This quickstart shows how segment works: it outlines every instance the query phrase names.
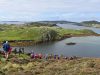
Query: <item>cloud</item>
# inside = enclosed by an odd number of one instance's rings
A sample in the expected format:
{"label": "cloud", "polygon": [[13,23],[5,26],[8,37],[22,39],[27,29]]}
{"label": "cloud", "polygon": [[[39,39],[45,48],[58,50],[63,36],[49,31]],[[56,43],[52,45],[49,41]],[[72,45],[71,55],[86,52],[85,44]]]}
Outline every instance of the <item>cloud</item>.
{"label": "cloud", "polygon": [[[54,20],[60,19],[71,20],[80,21],[78,20],[92,19],[90,18],[96,19],[98,20],[100,16],[98,13],[100,13],[100,0],[0,0],[0,18],[1,18],[0,20],[45,20],[45,19],[49,20],[53,19]],[[93,16],[95,17],[92,17]]]}

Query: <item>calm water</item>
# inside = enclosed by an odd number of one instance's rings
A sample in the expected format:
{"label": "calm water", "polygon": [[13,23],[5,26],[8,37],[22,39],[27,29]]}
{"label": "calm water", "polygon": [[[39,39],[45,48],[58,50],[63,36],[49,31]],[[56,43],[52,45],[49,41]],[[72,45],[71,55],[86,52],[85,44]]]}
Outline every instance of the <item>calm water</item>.
{"label": "calm water", "polygon": [[[35,51],[33,52],[37,53],[50,54],[48,53],[56,54],[62,54],[68,56],[75,56],[73,55],[78,56],[84,57],[82,56],[87,57],[100,57],[100,37],[91,36],[93,37],[87,36],[89,37],[74,37],[66,39],[61,41],[53,42],[45,43],[41,44],[28,47],[25,47],[25,51],[28,52]],[[65,44],[69,42],[74,42],[78,44],[75,45],[73,45],[71,46]]]}
{"label": "calm water", "polygon": [[88,27],[80,26],[69,24],[56,24],[59,26],[63,28],[70,29],[78,29],[76,30],[83,29],[88,29],[92,30],[97,33],[100,34],[100,28]]}

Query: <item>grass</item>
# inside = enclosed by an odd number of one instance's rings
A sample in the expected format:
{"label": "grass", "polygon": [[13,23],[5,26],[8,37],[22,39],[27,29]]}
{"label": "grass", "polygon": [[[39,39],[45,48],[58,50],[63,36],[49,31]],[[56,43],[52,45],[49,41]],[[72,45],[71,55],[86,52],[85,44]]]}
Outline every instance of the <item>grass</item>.
{"label": "grass", "polygon": [[29,26],[23,26],[9,25],[1,25],[0,28],[0,41],[7,40],[28,40],[41,41],[41,37],[44,35],[42,34],[52,30],[56,32],[57,32],[57,36],[56,36],[58,39],[59,35],[61,37],[65,35],[66,34],[94,34],[94,32],[90,30],[79,30],[65,29],[53,26],[52,27],[46,26],[42,26],[36,27],[38,26],[31,26],[33,25]]}
{"label": "grass", "polygon": [[[0,74],[3,75],[99,75],[100,73],[100,58],[81,58],[70,60],[65,59],[61,59],[57,60],[53,59],[43,60],[45,59],[36,59],[35,61],[35,59],[30,62],[25,63],[25,59],[29,59],[28,60],[30,59],[29,56],[28,56],[24,54],[19,55],[21,56],[15,55],[11,54],[9,60],[11,61],[5,62],[0,61],[1,62],[0,65]],[[15,62],[13,62],[15,59],[20,61],[20,59],[24,60],[21,62],[23,62],[22,64]]]}

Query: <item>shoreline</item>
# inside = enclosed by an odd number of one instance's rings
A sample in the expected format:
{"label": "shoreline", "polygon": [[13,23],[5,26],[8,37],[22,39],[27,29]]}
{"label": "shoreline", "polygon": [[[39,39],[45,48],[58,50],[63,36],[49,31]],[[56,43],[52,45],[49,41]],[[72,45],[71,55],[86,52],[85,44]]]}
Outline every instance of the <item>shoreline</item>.
{"label": "shoreline", "polygon": [[[68,38],[75,37],[79,37],[92,36],[100,36],[100,34],[66,34],[59,39],[48,41],[41,41],[27,40],[9,40],[10,43],[12,47],[15,47],[20,46],[21,47],[26,46],[30,46],[42,43],[56,41],[60,41]],[[2,42],[1,41],[0,46],[2,46]]]}
{"label": "shoreline", "polygon": [[62,38],[58,40],[58,41],[62,40],[73,37],[79,37],[92,36],[100,36],[100,34],[65,34]]}

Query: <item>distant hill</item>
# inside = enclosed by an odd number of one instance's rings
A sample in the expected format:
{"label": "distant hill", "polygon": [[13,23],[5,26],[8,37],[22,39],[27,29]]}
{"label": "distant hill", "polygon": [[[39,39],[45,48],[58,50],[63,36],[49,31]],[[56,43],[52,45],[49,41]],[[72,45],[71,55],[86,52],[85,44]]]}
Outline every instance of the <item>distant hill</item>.
{"label": "distant hill", "polygon": [[30,23],[25,23],[26,26],[39,26],[37,27],[42,26],[48,26],[52,27],[53,26],[58,26],[55,24],[51,23],[47,23],[35,22],[28,22]]}
{"label": "distant hill", "polygon": [[97,27],[98,28],[99,27],[100,29],[100,22],[96,21],[92,20],[94,21],[84,21],[79,24],[82,24],[84,26],[93,27]]}
{"label": "distant hill", "polygon": [[21,24],[25,24],[27,22],[19,21],[0,21],[0,24],[9,24],[7,25],[13,24],[17,24],[17,25]]}
{"label": "distant hill", "polygon": [[60,20],[62,21],[38,21],[38,23],[47,24],[57,24],[55,25],[60,24],[71,24],[75,25],[82,26],[81,24],[77,22],[66,21]]}
{"label": "distant hill", "polygon": [[65,21],[61,20],[63,21],[37,21],[40,23],[44,23],[48,24],[46,23],[51,24],[64,24],[71,23],[75,23],[77,22]]}
{"label": "distant hill", "polygon": [[91,24],[100,24],[100,22],[96,21],[84,21],[80,23]]}
{"label": "distant hill", "polygon": [[57,26],[57,24],[68,24],[79,25],[80,27],[81,24],[77,22],[65,21],[62,20],[58,21],[43,21],[31,22],[18,21],[0,21],[0,24],[4,24],[11,25],[9,24],[18,25],[23,25],[21,24],[26,25],[40,25],[38,24],[43,25],[45,25],[43,26],[48,25],[53,26]]}
{"label": "distant hill", "polygon": [[11,25],[11,24],[16,25],[23,26],[21,25],[34,26],[32,25],[37,26],[42,26],[40,25],[45,26],[57,26],[57,24],[67,24],[65,25],[69,24],[73,25],[82,26],[93,27],[100,28],[100,22],[94,20],[90,21],[85,21],[78,23],[80,22],[76,22],[68,21],[61,20],[57,21],[43,21],[31,22],[17,21],[0,21],[1,26],[2,24]]}

